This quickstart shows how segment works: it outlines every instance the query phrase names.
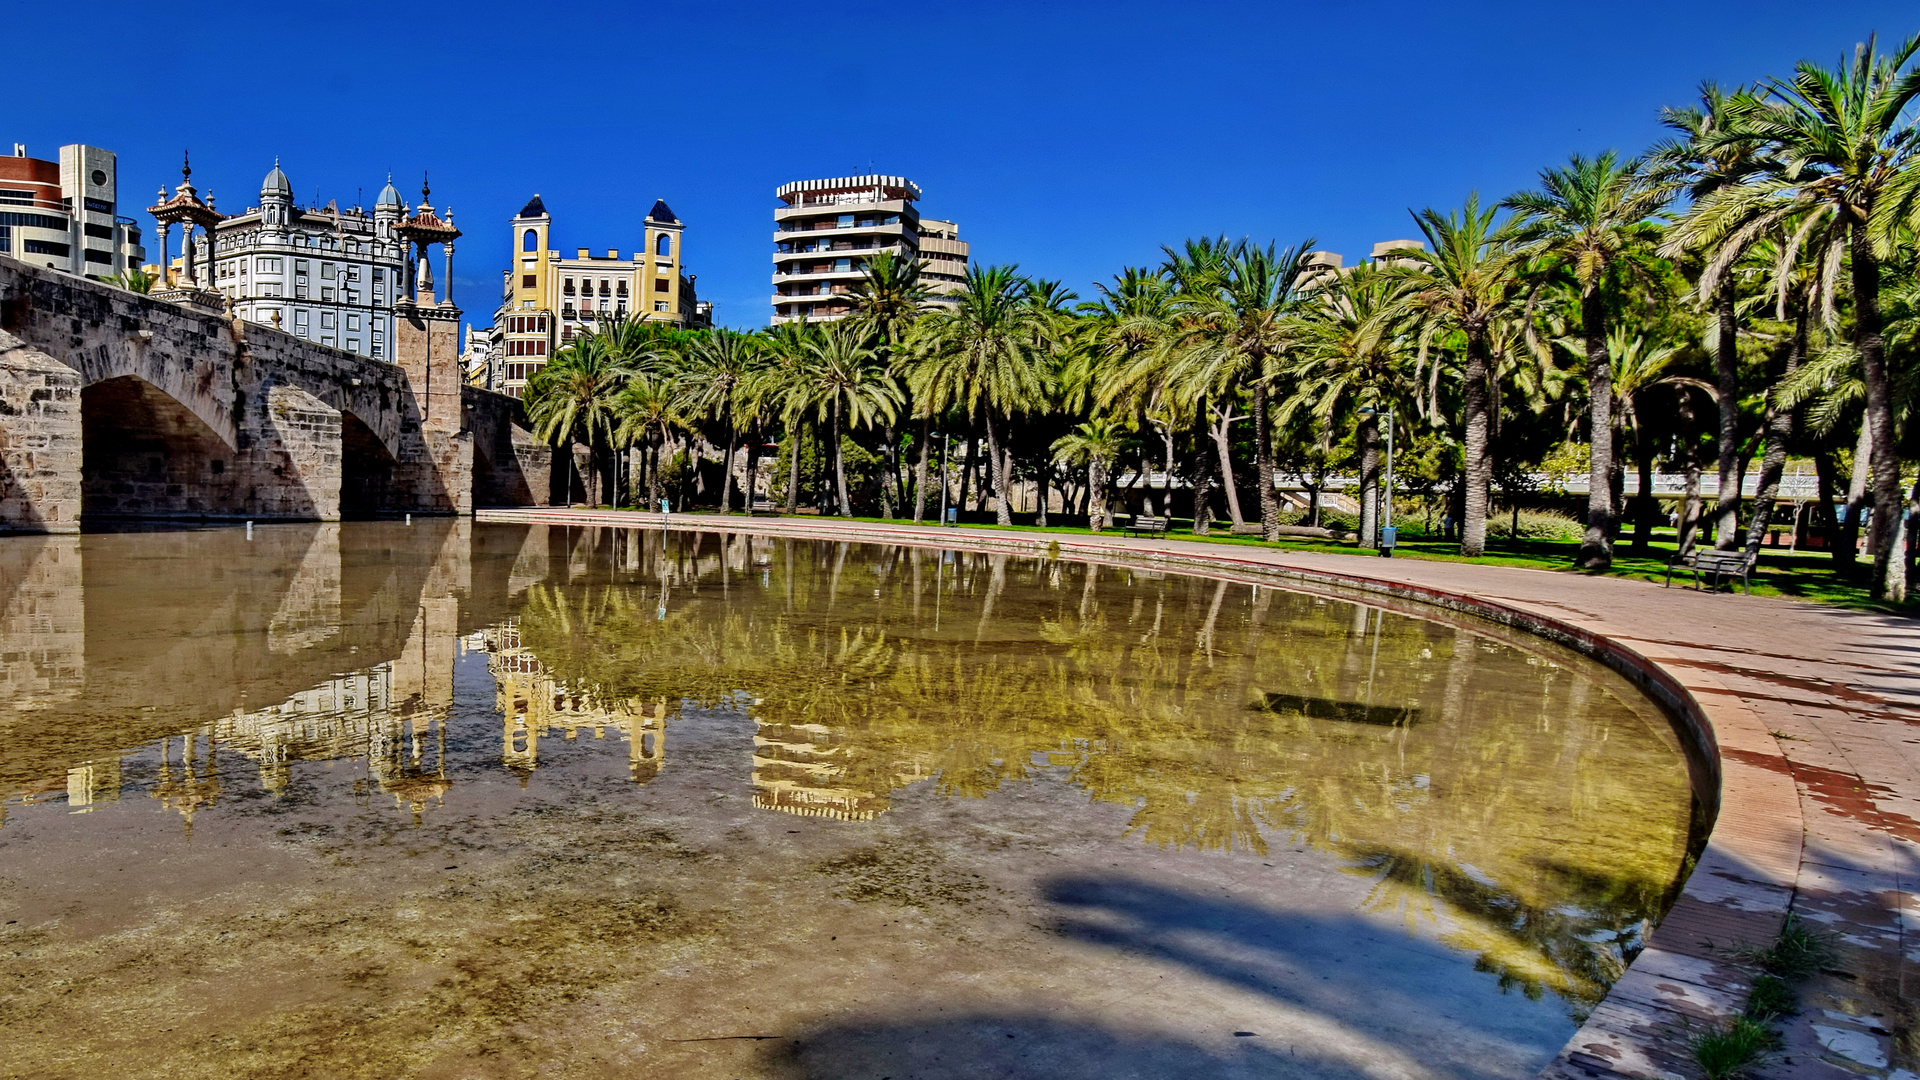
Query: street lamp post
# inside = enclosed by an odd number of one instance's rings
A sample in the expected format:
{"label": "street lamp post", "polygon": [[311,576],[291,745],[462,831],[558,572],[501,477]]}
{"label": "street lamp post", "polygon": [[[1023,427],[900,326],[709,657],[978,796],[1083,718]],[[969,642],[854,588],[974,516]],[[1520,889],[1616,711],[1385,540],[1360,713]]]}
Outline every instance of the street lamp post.
{"label": "street lamp post", "polygon": [[946,522],[949,493],[948,488],[948,437],[943,433],[934,433],[941,443],[940,476],[941,502],[940,519],[943,526]]}
{"label": "street lamp post", "polygon": [[1383,557],[1391,557],[1397,534],[1392,524],[1393,462],[1393,423],[1394,413],[1392,409],[1378,410],[1371,408],[1361,408],[1359,414],[1369,416],[1384,416],[1386,420],[1386,460],[1378,541],[1380,553]]}

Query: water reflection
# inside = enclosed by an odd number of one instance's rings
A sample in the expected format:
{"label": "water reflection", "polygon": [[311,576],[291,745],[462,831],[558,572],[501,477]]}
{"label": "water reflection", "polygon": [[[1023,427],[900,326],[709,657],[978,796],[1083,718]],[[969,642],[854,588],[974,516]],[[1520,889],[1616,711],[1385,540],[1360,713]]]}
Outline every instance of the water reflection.
{"label": "water reflection", "polygon": [[[888,838],[887,827],[952,832],[957,820],[1041,848],[1013,801],[1058,790],[1112,814],[1109,832],[1086,842],[1203,855],[1229,877],[1312,852],[1364,883],[1356,909],[1467,956],[1502,989],[1559,996],[1576,1015],[1603,995],[1664,903],[1686,858],[1692,804],[1677,742],[1664,718],[1612,676],[1583,661],[1475,624],[1433,622],[1337,598],[1172,575],[1015,557],[728,535],[533,528],[425,520],[415,523],[74,537],[0,541],[0,691],[8,705],[0,767],[0,807],[62,801],[75,813],[157,802],[178,814],[183,832],[225,813],[238,823],[269,808],[340,799],[420,827],[448,804],[493,798],[492,776],[530,792],[583,790],[571,776],[591,758],[623,769],[626,794],[593,787],[592,805],[658,793],[657,820],[672,828],[728,795],[664,789],[677,770],[740,776],[754,814],[825,819]],[[1177,960],[1164,936],[1199,932],[1153,913],[1160,888],[1081,877],[1032,886],[1057,938]],[[911,878],[932,864],[882,847],[822,865]],[[462,829],[517,828],[467,808]],[[1288,903],[1285,881],[1263,884],[1258,902]],[[484,696],[463,698],[462,680],[484,680]],[[933,804],[961,815],[935,827]],[[699,730],[691,759],[679,732]]]}

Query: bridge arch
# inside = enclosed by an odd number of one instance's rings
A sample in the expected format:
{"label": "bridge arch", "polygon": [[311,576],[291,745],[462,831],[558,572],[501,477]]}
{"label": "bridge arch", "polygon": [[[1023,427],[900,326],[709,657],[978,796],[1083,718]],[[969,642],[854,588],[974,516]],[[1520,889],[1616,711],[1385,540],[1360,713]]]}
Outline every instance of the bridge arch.
{"label": "bridge arch", "polygon": [[81,436],[81,521],[109,521],[117,519],[227,517],[245,513],[249,492],[231,444],[195,411],[140,374],[121,374],[85,384],[80,391]]}
{"label": "bridge arch", "polygon": [[392,506],[397,460],[381,437],[355,413],[342,411],[340,441],[341,449],[340,516],[344,519],[368,519]]}

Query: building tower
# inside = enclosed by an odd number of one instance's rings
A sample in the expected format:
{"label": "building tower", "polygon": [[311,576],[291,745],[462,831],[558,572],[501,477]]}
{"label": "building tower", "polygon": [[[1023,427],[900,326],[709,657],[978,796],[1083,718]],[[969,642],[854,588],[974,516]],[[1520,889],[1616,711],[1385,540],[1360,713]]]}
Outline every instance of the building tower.
{"label": "building tower", "polygon": [[922,220],[915,205],[923,193],[917,184],[901,176],[867,175],[791,182],[775,191],[782,205],[775,207],[773,323],[804,318],[817,321],[841,318],[851,311],[851,292],[861,280],[866,259],[883,252],[920,261],[924,281],[936,298],[963,289],[969,245],[958,240],[958,226],[951,221]]}
{"label": "building tower", "polygon": [[[220,296],[210,288],[215,268],[207,267],[206,282],[202,281],[196,257],[195,227],[203,229],[210,248],[216,229],[225,217],[201,200],[191,181],[190,159],[183,153],[182,181],[170,199],[163,188],[160,192],[161,201],[147,210],[159,226],[161,256],[160,279],[152,293],[162,298],[218,310],[223,305]],[[181,272],[176,278],[171,271],[170,231],[175,223],[182,226]],[[276,167],[275,173],[285,180]]]}

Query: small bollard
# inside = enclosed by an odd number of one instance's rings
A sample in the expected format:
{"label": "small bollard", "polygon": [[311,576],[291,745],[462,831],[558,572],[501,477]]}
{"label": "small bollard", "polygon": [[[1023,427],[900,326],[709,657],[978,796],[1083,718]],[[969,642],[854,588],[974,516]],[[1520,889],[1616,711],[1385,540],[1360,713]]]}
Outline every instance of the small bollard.
{"label": "small bollard", "polygon": [[250,541],[253,537],[254,523],[249,519],[245,524],[246,538]]}
{"label": "small bollard", "polygon": [[405,521],[406,525],[410,527],[412,523],[412,516],[410,512],[405,515]]}

